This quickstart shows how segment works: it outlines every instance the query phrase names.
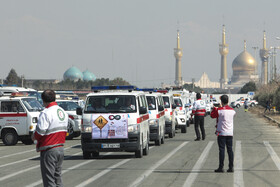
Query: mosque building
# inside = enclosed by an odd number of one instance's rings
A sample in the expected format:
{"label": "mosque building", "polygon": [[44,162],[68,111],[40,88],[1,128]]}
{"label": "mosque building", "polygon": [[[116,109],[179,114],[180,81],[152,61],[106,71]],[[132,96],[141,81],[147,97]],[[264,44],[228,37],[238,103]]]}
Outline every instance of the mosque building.
{"label": "mosque building", "polygon": [[243,86],[247,83],[251,81],[255,82],[259,81],[258,71],[256,60],[253,58],[251,54],[246,51],[246,41],[244,41],[244,51],[239,54],[233,61],[232,66],[233,74],[231,78],[231,85],[230,83],[229,87],[241,87]]}
{"label": "mosque building", "polygon": [[78,81],[79,79],[81,80],[88,81],[92,81],[96,80],[96,76],[91,72],[87,70],[83,72],[80,71],[77,67],[73,66],[72,67],[66,70],[63,76],[64,81],[65,80],[69,79],[74,81]]}

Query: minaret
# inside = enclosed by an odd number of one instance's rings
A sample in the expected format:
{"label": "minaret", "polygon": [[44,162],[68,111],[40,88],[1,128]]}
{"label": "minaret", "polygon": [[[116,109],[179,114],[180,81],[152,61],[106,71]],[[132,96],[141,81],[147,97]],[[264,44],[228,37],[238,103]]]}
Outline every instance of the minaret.
{"label": "minaret", "polygon": [[227,64],[226,57],[229,51],[228,48],[228,44],[226,44],[225,39],[225,25],[223,25],[222,42],[223,43],[219,45],[219,51],[221,55],[221,73],[220,84],[220,88],[222,89],[226,88],[226,86],[228,82],[227,73]]}
{"label": "minaret", "polygon": [[263,35],[263,49],[260,49],[260,57],[262,61],[262,66],[261,79],[261,83],[263,84],[267,84],[268,82],[268,57],[269,57],[267,48],[266,47],[266,35],[264,30]]}
{"label": "minaret", "polygon": [[182,86],[182,81],[181,66],[182,50],[182,48],[180,48],[180,41],[179,34],[179,30],[177,30],[177,48],[174,48],[174,55],[176,59],[175,76],[175,82],[176,86]]}

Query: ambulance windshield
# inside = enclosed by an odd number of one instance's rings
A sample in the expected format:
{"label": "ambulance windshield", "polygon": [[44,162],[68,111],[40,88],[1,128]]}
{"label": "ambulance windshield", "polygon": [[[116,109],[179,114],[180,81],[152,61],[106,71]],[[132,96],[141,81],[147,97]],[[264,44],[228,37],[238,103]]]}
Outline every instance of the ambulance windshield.
{"label": "ambulance windshield", "polygon": [[135,113],[136,111],[136,100],[135,96],[129,95],[100,95],[98,96],[92,96],[87,99],[85,108],[84,112],[87,113]]}
{"label": "ambulance windshield", "polygon": [[34,98],[26,98],[22,99],[22,101],[25,106],[29,112],[35,112],[42,111],[43,109],[42,105]]}

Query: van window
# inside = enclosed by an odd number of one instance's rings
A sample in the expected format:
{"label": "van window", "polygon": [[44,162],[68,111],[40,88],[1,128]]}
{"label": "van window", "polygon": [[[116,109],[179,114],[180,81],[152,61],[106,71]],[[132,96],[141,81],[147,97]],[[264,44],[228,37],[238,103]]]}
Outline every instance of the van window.
{"label": "van window", "polygon": [[88,97],[87,102],[86,100],[85,108],[84,112],[87,113],[113,113],[111,112],[118,113],[135,113],[136,111],[136,100],[135,96],[131,95],[101,95],[97,96],[92,96]]}
{"label": "van window", "polygon": [[147,97],[148,106],[149,110],[155,110],[156,108],[156,101],[154,96],[147,96],[146,99]]}
{"label": "van window", "polygon": [[1,112],[25,112],[23,108],[19,102],[20,101],[2,101],[1,104]]}
{"label": "van window", "polygon": [[170,104],[169,97],[167,96],[163,96],[164,106],[166,108],[170,108]]}

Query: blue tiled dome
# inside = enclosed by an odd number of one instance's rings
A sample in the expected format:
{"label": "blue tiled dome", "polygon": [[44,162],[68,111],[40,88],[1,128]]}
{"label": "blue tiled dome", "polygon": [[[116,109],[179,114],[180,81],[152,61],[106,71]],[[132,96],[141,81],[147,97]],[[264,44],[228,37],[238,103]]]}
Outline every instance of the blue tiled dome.
{"label": "blue tiled dome", "polygon": [[83,80],[86,81],[94,81],[96,79],[95,75],[87,70],[83,72]]}
{"label": "blue tiled dome", "polygon": [[83,73],[76,67],[74,66],[70,68],[64,73],[63,78],[65,79],[63,80],[69,79],[74,81],[78,81],[80,78],[82,81],[83,77]]}

